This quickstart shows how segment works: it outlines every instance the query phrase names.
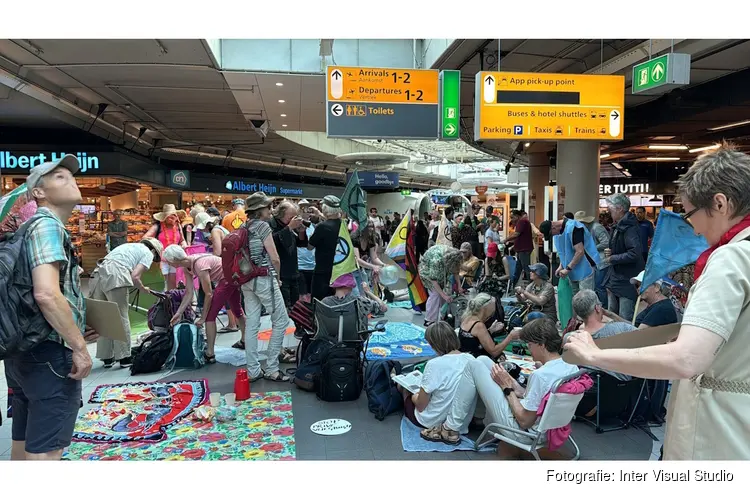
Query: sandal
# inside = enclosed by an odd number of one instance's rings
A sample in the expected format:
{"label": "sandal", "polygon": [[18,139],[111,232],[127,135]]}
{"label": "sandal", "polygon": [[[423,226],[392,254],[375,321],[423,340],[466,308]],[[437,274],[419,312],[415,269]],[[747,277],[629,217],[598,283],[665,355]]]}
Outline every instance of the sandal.
{"label": "sandal", "polygon": [[214,364],[217,362],[216,357],[215,355],[208,355],[204,353],[204,357],[206,361],[207,364]]}
{"label": "sandal", "polygon": [[444,423],[439,426],[428,429],[425,429],[420,432],[420,436],[427,441],[444,443],[445,444],[454,446],[460,444],[460,436],[458,432],[445,428]]}
{"label": "sandal", "polygon": [[245,344],[244,340],[240,340],[231,346],[236,349],[245,350]]}
{"label": "sandal", "polygon": [[264,378],[265,378],[265,374],[262,370],[258,375],[249,378],[249,382],[251,383],[256,382]]}
{"label": "sandal", "polygon": [[263,378],[266,380],[277,382],[289,382],[290,378],[284,374],[279,370],[273,375],[267,374],[263,374]]}
{"label": "sandal", "polygon": [[217,333],[222,334],[234,332],[239,331],[239,328],[236,327],[234,328],[228,326],[220,329]]}
{"label": "sandal", "polygon": [[295,352],[288,349],[285,349],[283,353],[279,355],[279,361],[280,363],[289,364],[296,364],[296,354]]}

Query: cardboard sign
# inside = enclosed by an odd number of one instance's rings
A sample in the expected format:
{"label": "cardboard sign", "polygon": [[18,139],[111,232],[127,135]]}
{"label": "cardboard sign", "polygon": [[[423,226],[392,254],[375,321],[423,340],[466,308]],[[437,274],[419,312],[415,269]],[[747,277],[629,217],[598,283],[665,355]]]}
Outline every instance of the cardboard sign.
{"label": "cardboard sign", "polygon": [[119,309],[116,303],[88,298],[86,298],[86,324],[95,330],[101,336],[114,340],[124,342],[128,342],[128,337],[120,319]]}
{"label": "cardboard sign", "polygon": [[351,423],[342,419],[326,419],[313,423],[310,428],[311,431],[316,434],[326,436],[332,436],[344,434],[350,431],[352,427]]}
{"label": "cardboard sign", "polygon": [[[681,324],[676,323],[674,324],[666,325],[641,329],[629,332],[622,333],[601,339],[595,340],[595,344],[601,349],[628,349],[660,345],[668,343],[676,339],[679,333]],[[562,359],[569,364],[581,365],[585,363],[572,353],[564,349]]]}

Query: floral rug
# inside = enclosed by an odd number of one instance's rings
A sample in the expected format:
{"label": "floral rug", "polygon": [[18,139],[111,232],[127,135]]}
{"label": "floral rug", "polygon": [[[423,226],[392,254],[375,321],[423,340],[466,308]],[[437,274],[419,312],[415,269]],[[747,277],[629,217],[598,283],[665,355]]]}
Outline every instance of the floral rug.
{"label": "floral rug", "polygon": [[167,437],[166,429],[180,421],[207,400],[208,390],[206,380],[195,380],[160,383],[129,383],[97,386],[88,403],[102,403],[99,407],[93,409],[78,418],[73,437],[74,441],[87,441],[99,443],[118,443],[152,441],[161,441]]}
{"label": "floral rug", "polygon": [[425,340],[425,329],[411,323],[399,322],[390,322],[385,325],[385,332],[375,332],[370,337],[366,356],[368,360],[379,359],[394,359],[427,358],[437,356],[433,350]]}
{"label": "floral rug", "polygon": [[63,458],[67,460],[92,460],[111,461],[136,460],[294,460],[296,456],[293,421],[291,392],[271,392],[260,394],[252,394],[249,400],[238,403],[238,415],[234,421],[220,423],[215,420],[209,423],[198,421],[192,418],[187,418],[168,429],[166,440],[157,443],[135,442],[112,444],[106,443],[73,442]]}

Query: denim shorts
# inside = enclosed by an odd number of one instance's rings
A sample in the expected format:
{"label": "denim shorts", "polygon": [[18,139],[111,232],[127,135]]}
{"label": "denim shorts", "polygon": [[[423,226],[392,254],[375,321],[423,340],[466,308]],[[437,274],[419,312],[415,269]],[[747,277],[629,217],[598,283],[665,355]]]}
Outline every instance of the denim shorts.
{"label": "denim shorts", "polygon": [[70,445],[81,401],[82,382],[68,377],[72,367],[72,352],[57,342],[45,341],[33,349],[5,361],[5,369],[9,387],[13,390],[12,403],[12,441],[25,441],[25,452],[37,454],[51,452],[65,448]]}

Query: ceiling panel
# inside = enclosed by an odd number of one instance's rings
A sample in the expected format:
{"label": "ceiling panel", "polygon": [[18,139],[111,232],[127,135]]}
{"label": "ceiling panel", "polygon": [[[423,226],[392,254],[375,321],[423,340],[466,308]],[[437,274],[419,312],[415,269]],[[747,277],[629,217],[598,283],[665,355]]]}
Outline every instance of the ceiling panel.
{"label": "ceiling panel", "polygon": [[[38,56],[49,64],[91,64],[131,62],[146,63],[212,65],[212,62],[201,40],[161,40],[157,41],[153,39],[108,39],[88,40],[58,39],[54,40],[42,39],[28,40],[36,47],[43,51]],[[12,40],[19,46],[34,51],[32,47],[26,41],[18,40]],[[165,54],[159,44],[166,50]]]}
{"label": "ceiling panel", "polygon": [[121,64],[123,65],[115,65],[64,67],[60,69],[72,77],[94,87],[103,87],[107,85],[139,85],[222,89],[228,86],[219,72],[204,66],[174,66]]}

